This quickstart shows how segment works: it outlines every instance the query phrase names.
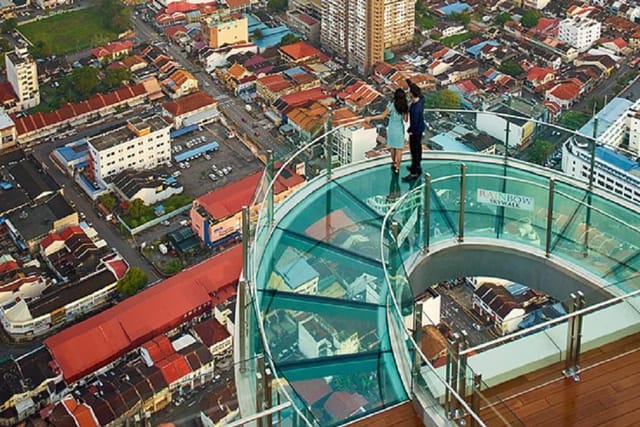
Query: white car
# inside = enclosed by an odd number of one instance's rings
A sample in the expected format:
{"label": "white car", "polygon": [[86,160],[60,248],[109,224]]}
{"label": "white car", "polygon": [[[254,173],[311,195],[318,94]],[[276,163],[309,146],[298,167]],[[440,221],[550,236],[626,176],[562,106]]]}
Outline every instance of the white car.
{"label": "white car", "polygon": [[209,154],[205,154],[204,157],[206,160],[211,160],[211,156]]}
{"label": "white car", "polygon": [[189,161],[185,162],[185,166],[186,168],[190,168],[190,166],[191,166],[189,162],[187,162]]}
{"label": "white car", "polygon": [[217,181],[218,179],[218,178],[215,174],[211,173],[210,175],[209,173],[209,178],[213,181]]}

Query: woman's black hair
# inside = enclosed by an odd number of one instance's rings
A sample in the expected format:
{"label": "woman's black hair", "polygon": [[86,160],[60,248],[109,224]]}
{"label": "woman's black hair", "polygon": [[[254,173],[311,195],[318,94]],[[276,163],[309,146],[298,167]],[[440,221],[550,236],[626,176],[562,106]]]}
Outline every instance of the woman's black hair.
{"label": "woman's black hair", "polygon": [[397,112],[402,115],[407,114],[409,110],[405,91],[399,87],[394,93],[394,105]]}

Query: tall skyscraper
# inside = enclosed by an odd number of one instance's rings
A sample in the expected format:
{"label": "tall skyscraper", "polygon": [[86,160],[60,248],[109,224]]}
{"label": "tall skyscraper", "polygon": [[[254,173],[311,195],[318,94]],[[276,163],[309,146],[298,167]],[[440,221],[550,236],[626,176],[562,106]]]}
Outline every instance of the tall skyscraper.
{"label": "tall skyscraper", "polygon": [[410,42],[413,38],[415,14],[415,0],[328,0],[322,2],[321,43],[323,48],[329,52],[343,59],[363,74],[367,74],[373,65],[384,60],[384,50],[396,46]]}
{"label": "tall skyscraper", "polygon": [[40,102],[40,98],[36,63],[34,59],[29,53],[26,47],[22,46],[17,46],[14,52],[7,53],[5,58],[7,78],[18,98],[20,110],[28,109],[37,106]]}

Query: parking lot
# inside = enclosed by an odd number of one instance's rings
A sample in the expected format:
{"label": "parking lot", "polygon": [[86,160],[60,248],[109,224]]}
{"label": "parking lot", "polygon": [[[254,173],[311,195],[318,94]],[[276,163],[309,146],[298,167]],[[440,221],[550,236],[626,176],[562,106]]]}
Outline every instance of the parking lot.
{"label": "parking lot", "polygon": [[[226,129],[220,123],[211,123],[201,127],[201,131],[196,131],[172,140],[172,157],[179,153],[194,149],[211,142],[219,143],[217,150],[205,153],[194,159],[181,162],[173,161],[169,173],[173,173],[184,187],[184,193],[196,198],[214,189],[253,173],[261,169],[262,165],[242,143],[236,138],[228,138]],[[176,152],[175,148],[182,148]]]}

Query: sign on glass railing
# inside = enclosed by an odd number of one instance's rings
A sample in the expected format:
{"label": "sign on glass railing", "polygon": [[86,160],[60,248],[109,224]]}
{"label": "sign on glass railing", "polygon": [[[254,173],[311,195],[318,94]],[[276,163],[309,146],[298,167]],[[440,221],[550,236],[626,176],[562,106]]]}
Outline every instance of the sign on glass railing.
{"label": "sign on glass railing", "polygon": [[533,197],[515,194],[499,192],[497,191],[478,188],[477,191],[477,199],[479,203],[483,203],[501,207],[513,208],[523,210],[532,211],[534,210],[535,200]]}

